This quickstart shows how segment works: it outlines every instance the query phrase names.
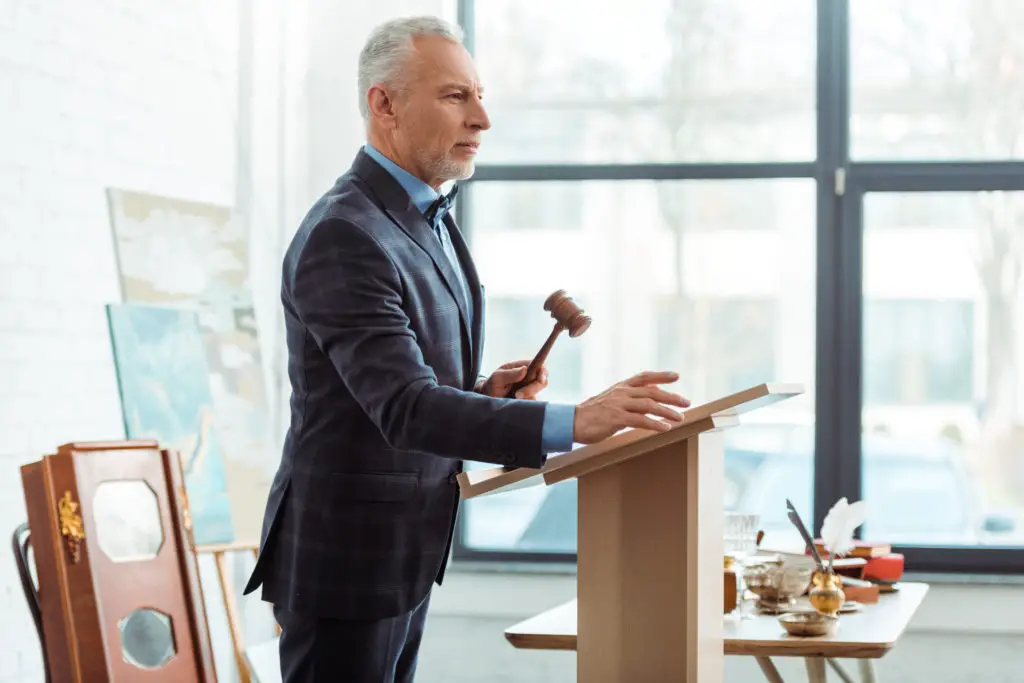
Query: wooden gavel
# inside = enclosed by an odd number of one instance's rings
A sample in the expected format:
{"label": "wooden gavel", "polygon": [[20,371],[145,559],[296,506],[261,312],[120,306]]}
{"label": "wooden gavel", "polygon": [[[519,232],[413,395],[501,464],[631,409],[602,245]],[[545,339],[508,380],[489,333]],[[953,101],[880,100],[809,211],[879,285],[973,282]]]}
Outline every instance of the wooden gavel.
{"label": "wooden gavel", "polygon": [[570,337],[577,337],[583,334],[589,327],[592,321],[564,290],[559,289],[551,294],[545,301],[543,306],[544,310],[549,311],[556,322],[550,334],[538,353],[528,367],[524,378],[512,386],[506,395],[506,398],[514,398],[517,391],[535,380],[558,336],[564,331],[568,330]]}

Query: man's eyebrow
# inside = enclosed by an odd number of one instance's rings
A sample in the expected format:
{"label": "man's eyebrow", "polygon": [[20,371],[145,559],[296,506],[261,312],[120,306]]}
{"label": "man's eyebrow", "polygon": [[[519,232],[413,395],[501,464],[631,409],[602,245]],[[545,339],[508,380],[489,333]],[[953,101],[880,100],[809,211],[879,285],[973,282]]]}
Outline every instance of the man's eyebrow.
{"label": "man's eyebrow", "polygon": [[482,86],[475,87],[469,84],[457,82],[450,82],[443,85],[440,89],[443,91],[456,90],[465,93],[472,92],[474,89],[482,94],[484,90]]}

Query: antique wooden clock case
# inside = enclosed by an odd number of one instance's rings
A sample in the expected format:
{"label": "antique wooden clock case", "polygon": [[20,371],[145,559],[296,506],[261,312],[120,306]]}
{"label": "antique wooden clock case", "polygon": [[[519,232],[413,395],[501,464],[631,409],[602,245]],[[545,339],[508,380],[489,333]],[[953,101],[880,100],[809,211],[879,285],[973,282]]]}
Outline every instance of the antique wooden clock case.
{"label": "antique wooden clock case", "polygon": [[52,683],[152,682],[157,683],[215,683],[216,677],[197,562],[192,544],[191,525],[179,456],[152,441],[70,442],[38,461],[20,468],[38,580],[46,663]]}

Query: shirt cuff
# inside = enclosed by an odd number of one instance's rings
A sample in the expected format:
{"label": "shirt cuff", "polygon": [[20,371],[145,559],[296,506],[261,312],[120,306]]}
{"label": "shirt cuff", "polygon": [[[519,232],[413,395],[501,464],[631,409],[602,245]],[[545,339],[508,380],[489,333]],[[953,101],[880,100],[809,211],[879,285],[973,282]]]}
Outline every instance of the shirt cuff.
{"label": "shirt cuff", "polygon": [[576,406],[571,404],[547,403],[545,409],[542,434],[542,450],[545,454],[566,452],[573,449],[573,440],[575,413]]}

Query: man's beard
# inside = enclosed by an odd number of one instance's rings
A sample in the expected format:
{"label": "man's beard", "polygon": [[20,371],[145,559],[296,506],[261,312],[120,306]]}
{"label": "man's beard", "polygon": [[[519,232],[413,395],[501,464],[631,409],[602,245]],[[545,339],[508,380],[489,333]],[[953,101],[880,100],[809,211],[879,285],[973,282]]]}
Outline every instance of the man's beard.
{"label": "man's beard", "polygon": [[463,161],[454,159],[447,155],[439,159],[433,160],[430,165],[431,174],[445,181],[454,180],[462,180],[471,177],[475,169],[475,165],[473,160],[469,160]]}

